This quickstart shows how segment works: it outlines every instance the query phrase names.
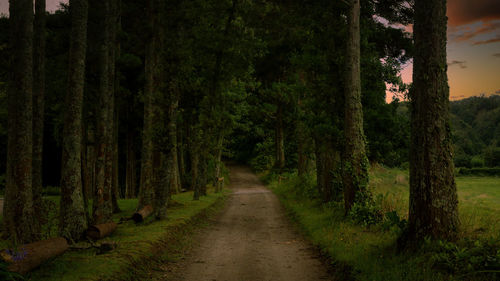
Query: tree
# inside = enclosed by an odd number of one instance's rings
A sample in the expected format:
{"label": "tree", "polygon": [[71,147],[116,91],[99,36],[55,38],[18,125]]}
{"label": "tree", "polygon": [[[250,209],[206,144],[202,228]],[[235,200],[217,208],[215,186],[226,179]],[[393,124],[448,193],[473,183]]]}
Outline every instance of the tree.
{"label": "tree", "polygon": [[145,61],[145,81],[143,97],[144,99],[144,118],[142,138],[141,172],[140,176],[139,197],[138,210],[147,205],[152,205],[153,201],[153,187],[152,183],[153,177],[153,103],[154,81],[155,61],[154,57],[155,47],[153,28],[155,23],[154,14],[155,16],[154,4],[155,0],[147,0],[148,8],[147,10],[148,14],[148,40],[146,44]]}
{"label": "tree", "polygon": [[113,161],[112,152],[113,151],[112,144],[113,114],[109,112],[114,108],[113,92],[110,87],[113,63],[110,51],[111,45],[111,30],[111,21],[110,16],[112,0],[105,0],[103,1],[96,1],[95,9],[99,11],[99,20],[101,24],[102,31],[99,39],[98,54],[99,74],[99,99],[96,117],[96,136],[97,150],[96,173],[96,189],[93,202],[93,220],[94,224],[106,222],[111,218],[112,210],[111,196],[112,180],[112,165]]}
{"label": "tree", "polygon": [[[45,83],[45,57],[46,35],[46,4],[45,0],[35,0],[35,7],[34,30],[34,37],[33,42],[34,46],[33,69],[33,162],[32,166],[33,183],[32,187],[33,191],[33,202],[36,214],[43,214],[42,205],[42,162],[43,142],[44,120],[44,105]],[[37,224],[41,224],[40,220]]]}
{"label": "tree", "polygon": [[61,235],[67,238],[71,241],[78,241],[87,227],[86,212],[84,205],[82,179],[82,118],[85,65],[87,33],[88,0],[70,0],[70,6],[71,22],[72,26],[71,31],[69,60],[67,93],[65,105],[66,110],[64,120],[62,159],[61,184],[60,228]]}
{"label": "tree", "polygon": [[9,6],[10,20],[11,74],[8,92],[8,143],[6,184],[4,214],[4,226],[12,241],[19,243],[32,242],[40,236],[35,225],[33,204],[32,177],[33,133],[32,129],[33,121],[33,0],[19,0],[11,1]]}
{"label": "tree", "polygon": [[345,86],[345,108],[344,131],[345,141],[343,155],[343,166],[342,173],[345,208],[346,214],[351,208],[355,202],[361,202],[366,201],[368,180],[368,160],[366,156],[365,142],[365,138],[363,130],[363,116],[361,100],[360,59],[360,0],[351,0],[350,3],[348,19],[348,31],[349,37],[347,43],[347,74]]}
{"label": "tree", "polygon": [[459,223],[457,207],[458,203],[452,156],[451,130],[449,124],[449,90],[447,76],[446,45],[447,20],[446,13],[446,0],[417,0],[415,4],[414,37],[415,46],[413,80],[413,85],[410,91],[411,105],[411,136],[410,159],[410,197],[409,220],[409,234],[411,238],[420,240],[427,236],[439,239],[449,239],[455,237]]}

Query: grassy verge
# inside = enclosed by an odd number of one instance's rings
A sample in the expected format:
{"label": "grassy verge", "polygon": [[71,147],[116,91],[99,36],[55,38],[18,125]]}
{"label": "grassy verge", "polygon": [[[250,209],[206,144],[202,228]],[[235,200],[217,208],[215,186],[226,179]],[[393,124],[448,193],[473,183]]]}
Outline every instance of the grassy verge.
{"label": "grassy verge", "polygon": [[[199,201],[193,201],[191,192],[174,195],[172,199],[176,202],[169,210],[168,219],[161,221],[147,220],[143,223],[137,225],[130,221],[120,224],[115,233],[104,241],[117,242],[117,249],[99,256],[97,249],[75,250],[70,250],[63,255],[52,260],[26,276],[30,280],[139,280],[137,276],[146,276],[148,269],[147,265],[160,258],[169,259],[171,255],[175,255],[177,248],[169,246],[178,243],[187,231],[191,231],[204,222],[209,214],[213,213],[223,202],[228,191],[217,194],[210,192],[208,196],[201,197]],[[122,217],[130,217],[134,211],[137,203],[136,199],[118,200],[122,212],[113,218],[117,221]]]}
{"label": "grassy verge", "polygon": [[[460,202],[460,214],[463,224],[460,241],[456,243],[434,242],[428,241],[417,253],[399,253],[396,248],[396,241],[402,230],[394,224],[388,223],[387,218],[376,224],[368,226],[362,226],[345,217],[342,204],[338,203],[321,204],[317,198],[315,187],[315,179],[311,176],[301,179],[294,174],[290,174],[281,184],[269,177],[269,186],[276,193],[287,210],[313,244],[319,247],[337,266],[342,265],[340,271],[348,271],[348,277],[357,280],[490,280],[500,278],[499,222],[498,211],[500,207],[500,178],[457,178]],[[371,186],[381,213],[385,214],[395,211],[399,214],[398,222],[408,214],[408,179],[406,171],[374,167],[371,172]]]}

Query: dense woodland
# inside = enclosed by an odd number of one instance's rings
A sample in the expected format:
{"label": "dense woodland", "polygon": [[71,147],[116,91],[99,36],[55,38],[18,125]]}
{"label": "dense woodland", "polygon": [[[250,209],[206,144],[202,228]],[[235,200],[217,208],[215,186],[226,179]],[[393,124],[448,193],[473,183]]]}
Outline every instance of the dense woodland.
{"label": "dense woodland", "polygon": [[[109,222],[112,214],[120,211],[116,200],[120,198],[139,198],[137,210],[152,205],[156,219],[168,218],[167,204],[171,195],[188,190],[194,190],[194,200],[207,194],[207,186],[214,185],[223,177],[223,159],[248,163],[256,170],[271,170],[278,174],[293,171],[299,175],[314,174],[317,180],[317,189],[323,202],[343,202],[346,214],[355,206],[368,206],[373,199],[368,188],[370,162],[410,170],[410,200],[409,227],[402,237],[405,245],[429,237],[453,240],[459,227],[454,167],[500,167],[500,97],[475,97],[449,103],[449,93],[446,74],[446,1],[363,0],[359,1],[199,0],[191,1],[71,0],[54,13],[45,13],[45,0],[10,0],[10,18],[0,18],[0,160],[1,188],[5,195],[3,231],[13,243],[27,243],[44,238],[44,194],[60,194],[59,233],[70,241],[79,241],[89,225]],[[415,68],[413,85],[404,85],[397,73],[412,59]],[[385,102],[386,85],[400,97],[389,104]],[[413,36],[400,27],[411,23],[415,25]]]}

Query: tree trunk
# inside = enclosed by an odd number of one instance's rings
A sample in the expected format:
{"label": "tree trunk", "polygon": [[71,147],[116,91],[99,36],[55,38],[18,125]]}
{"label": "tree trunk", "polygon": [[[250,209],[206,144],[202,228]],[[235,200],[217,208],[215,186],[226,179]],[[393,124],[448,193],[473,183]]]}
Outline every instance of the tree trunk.
{"label": "tree trunk", "polygon": [[146,45],[145,70],[144,106],[144,115],[143,136],[142,147],[141,170],[140,182],[139,201],[137,209],[142,209],[144,206],[153,204],[153,187],[152,185],[153,169],[153,92],[155,61],[154,57],[155,47],[153,32],[153,26],[155,22],[154,17],[154,0],[148,0],[148,17],[149,21],[148,32],[150,33],[150,37]]}
{"label": "tree trunk", "polygon": [[108,69],[109,73],[108,80],[109,102],[108,112],[107,112],[109,122],[107,128],[107,140],[106,163],[106,181],[109,186],[110,192],[111,194],[110,207],[113,213],[117,213],[120,212],[117,201],[118,197],[118,146],[117,140],[118,136],[117,125],[116,97],[116,68],[115,64],[117,52],[117,40],[118,6],[117,0],[109,0],[109,17],[107,18],[109,27],[109,40],[108,45],[109,57],[108,61],[109,65]]}
{"label": "tree trunk", "polygon": [[169,190],[171,194],[174,193],[179,193],[180,189],[179,166],[177,154],[177,115],[178,101],[176,93],[171,93],[171,97],[169,111],[168,131],[169,147],[171,148],[168,157],[170,158],[171,166],[166,165],[168,169],[171,170],[169,173],[172,178],[170,184]]}
{"label": "tree trunk", "polygon": [[219,192],[218,185],[219,187],[219,179],[221,176],[222,163],[221,161],[223,145],[223,136],[222,132],[219,132],[217,139],[215,161],[215,173],[214,184],[215,192]]}
{"label": "tree trunk", "polygon": [[276,126],[275,131],[276,135],[275,139],[276,153],[275,161],[276,161],[275,165],[278,170],[279,168],[279,173],[281,174],[282,173],[285,166],[285,162],[284,139],[283,116],[283,107],[280,102],[278,102],[278,106],[276,114]]}
{"label": "tree trunk", "polygon": [[87,227],[83,196],[82,193],[82,163],[81,159],[82,143],[82,116],[86,47],[88,4],[87,0],[70,0],[70,9],[72,24],[69,61],[68,78],[68,84],[66,100],[66,108],[63,133],[62,167],[61,176],[60,234],[71,241],[79,241]]}
{"label": "tree trunk", "polygon": [[129,128],[127,123],[128,133],[127,131],[126,158],[126,198],[130,199],[136,197],[136,190],[137,182],[136,177],[137,173],[136,168],[136,159],[134,141],[134,135],[132,131],[131,133],[131,128]]}
{"label": "tree trunk", "polygon": [[[35,213],[44,218],[48,215],[43,213],[42,200],[42,165],[44,118],[44,104],[45,82],[45,68],[46,24],[46,4],[45,0],[35,0],[35,7],[34,30],[34,42],[33,75],[33,162],[32,166],[33,183],[32,187],[33,191],[33,204]],[[40,228],[43,222],[40,220],[34,225]],[[38,228],[35,232],[41,232]]]}
{"label": "tree trunk", "polygon": [[297,150],[298,158],[297,168],[298,172],[298,176],[301,177],[305,175],[308,171],[310,158],[310,153],[311,139],[308,134],[306,125],[303,119],[303,117],[305,114],[302,103],[300,97],[297,104],[298,108],[298,115],[296,123]]}
{"label": "tree trunk", "polygon": [[177,134],[177,144],[178,160],[179,170],[180,188],[183,189],[186,185],[185,181],[186,175],[185,151],[185,143],[183,131],[184,126],[177,126],[178,131]]}
{"label": "tree trunk", "polygon": [[8,92],[8,145],[6,183],[4,213],[4,230],[10,235],[10,239],[17,243],[25,243],[33,241],[39,238],[34,218],[32,185],[33,181],[32,177],[33,133],[32,129],[33,121],[33,38],[33,0],[28,0],[11,1],[9,6],[10,18],[11,76]]}
{"label": "tree trunk", "polygon": [[347,73],[345,89],[345,109],[344,132],[345,137],[343,171],[344,200],[346,214],[351,208],[355,202],[363,203],[369,196],[367,189],[368,183],[368,168],[369,164],[366,156],[365,145],[365,138],[363,130],[363,116],[361,100],[360,59],[360,0],[350,0],[351,5],[348,17],[349,38],[347,44]]}
{"label": "tree trunk", "polygon": [[167,154],[162,152],[158,153],[159,163],[159,167],[155,171],[155,188],[154,207],[155,215],[156,219],[163,219],[167,217],[167,208],[169,197],[170,192],[170,188],[173,184],[174,179],[173,174],[173,158],[171,152]]}
{"label": "tree trunk", "polygon": [[111,205],[111,183],[112,159],[109,157],[112,150],[110,147],[111,141],[110,131],[112,128],[112,121],[109,112],[112,107],[113,102],[109,84],[110,74],[110,43],[110,22],[109,18],[110,10],[110,0],[98,1],[98,7],[95,8],[100,12],[99,16],[101,24],[101,36],[99,44],[99,104],[97,109],[96,140],[97,151],[96,170],[96,190],[95,197],[93,201],[93,224],[98,224],[107,222],[110,220],[112,212]]}
{"label": "tree trunk", "polygon": [[340,154],[335,148],[332,141],[321,136],[316,139],[316,149],[317,183],[319,192],[322,198],[323,202],[337,201],[341,200],[342,196],[340,168],[341,163]]}
{"label": "tree trunk", "polygon": [[446,1],[418,0],[415,4],[415,18],[414,33],[415,49],[413,79],[413,84],[410,95],[411,99],[411,135],[409,233],[412,239],[420,240],[427,236],[439,239],[449,239],[455,237],[459,224],[457,207],[458,203],[456,186],[454,176],[454,165],[452,159],[452,151],[451,132],[449,124],[449,92],[447,76],[446,43],[447,37]]}
{"label": "tree trunk", "polygon": [[199,132],[195,131],[198,129],[194,128],[191,128],[190,140],[189,141],[190,147],[191,169],[191,177],[192,189],[194,193],[193,196],[193,200],[199,200],[200,195],[199,174],[199,152],[198,145],[197,140],[198,142],[198,136]]}

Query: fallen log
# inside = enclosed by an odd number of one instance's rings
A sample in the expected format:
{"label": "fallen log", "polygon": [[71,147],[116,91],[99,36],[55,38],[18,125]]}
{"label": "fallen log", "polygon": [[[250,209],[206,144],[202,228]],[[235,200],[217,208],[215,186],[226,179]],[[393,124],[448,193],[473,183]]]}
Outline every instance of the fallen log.
{"label": "fallen log", "polygon": [[140,210],[132,215],[132,219],[137,223],[141,222],[147,217],[153,213],[153,207],[150,205],[146,205]]}
{"label": "fallen log", "polygon": [[32,270],[48,260],[64,253],[69,247],[67,240],[61,237],[53,238],[19,246],[16,250],[1,250],[1,256],[4,261],[8,263],[8,271],[24,274]]}
{"label": "fallen log", "polygon": [[105,223],[101,224],[93,225],[88,228],[86,232],[86,236],[91,239],[94,240],[98,240],[103,238],[109,235],[115,231],[117,227],[117,223],[113,222],[108,222],[110,223]]}

